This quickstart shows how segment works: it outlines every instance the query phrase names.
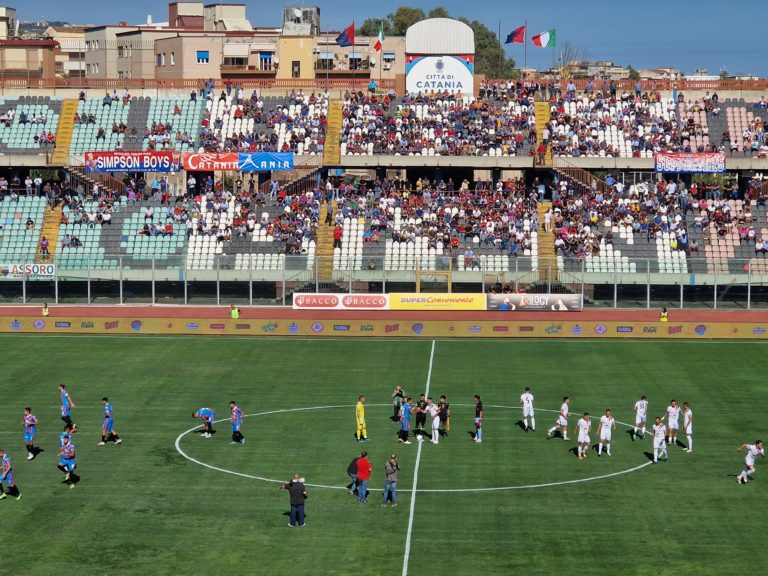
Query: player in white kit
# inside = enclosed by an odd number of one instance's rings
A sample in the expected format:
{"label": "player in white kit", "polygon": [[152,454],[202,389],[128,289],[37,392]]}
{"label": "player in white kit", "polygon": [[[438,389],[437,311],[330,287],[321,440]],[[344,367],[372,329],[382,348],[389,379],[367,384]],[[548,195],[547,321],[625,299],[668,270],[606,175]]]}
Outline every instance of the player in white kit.
{"label": "player in white kit", "polygon": [[745,464],[744,470],[737,476],[736,481],[741,484],[747,484],[754,473],[756,459],[758,455],[765,459],[765,453],[762,440],[756,440],[754,444],[743,444],[737,449],[740,451],[746,449]]}
{"label": "player in white kit", "polygon": [[434,444],[438,444],[440,435],[439,431],[440,427],[440,413],[439,409],[437,405],[433,403],[433,400],[430,396],[427,401],[427,407],[426,409],[428,414],[432,419],[431,427],[432,435],[431,442]]}
{"label": "player in white kit", "polygon": [[578,458],[582,460],[587,458],[587,453],[590,447],[591,441],[589,435],[591,431],[591,421],[589,413],[585,412],[582,418],[578,420],[576,429],[574,431],[577,436],[578,448],[577,446]]}
{"label": "player in white kit", "polygon": [[688,402],[683,402],[683,426],[684,432],[686,436],[687,442],[687,447],[686,452],[691,453],[693,446],[692,433],[693,415]]}
{"label": "player in white kit", "polygon": [[612,431],[616,429],[615,420],[610,409],[606,409],[605,414],[600,418],[599,431],[600,441],[598,447],[598,456],[601,455],[605,445],[607,455],[611,456],[611,447]]}
{"label": "player in white kit", "polygon": [[667,408],[665,416],[667,418],[668,426],[668,445],[676,444],[678,440],[679,422],[679,418],[681,410],[679,405],[676,402],[673,398]]}
{"label": "player in white kit", "polygon": [[638,430],[640,430],[641,437],[644,437],[646,430],[646,426],[648,407],[648,401],[644,395],[634,404],[635,418],[635,425],[633,431],[633,439],[638,436]]}
{"label": "player in white kit", "polygon": [[[524,393],[520,396],[520,404],[523,408],[523,417],[522,421],[525,427],[526,433],[529,429],[535,432],[534,400],[534,397],[530,391],[530,387],[525,387]],[[528,420],[530,417],[530,425]]]}
{"label": "player in white kit", "polygon": [[563,398],[563,402],[561,406],[557,420],[554,426],[548,430],[547,436],[551,437],[556,430],[561,430],[563,439],[567,441],[568,439],[567,433],[568,429],[568,424],[569,406],[570,398],[567,396]]}
{"label": "player in white kit", "polygon": [[668,459],[667,445],[666,442],[667,429],[660,417],[656,417],[655,422],[652,427],[653,433],[653,462],[658,464],[658,456],[663,455],[667,461]]}

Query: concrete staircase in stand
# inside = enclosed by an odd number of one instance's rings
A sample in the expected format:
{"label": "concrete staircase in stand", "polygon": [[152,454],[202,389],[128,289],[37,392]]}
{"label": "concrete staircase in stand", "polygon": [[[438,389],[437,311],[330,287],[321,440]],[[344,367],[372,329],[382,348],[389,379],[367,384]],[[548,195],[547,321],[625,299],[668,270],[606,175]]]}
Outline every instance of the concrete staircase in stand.
{"label": "concrete staircase in stand", "polygon": [[[545,124],[547,124],[551,118],[550,104],[545,101],[536,101],[535,104],[536,128],[537,136],[537,148],[542,139],[542,135]],[[548,145],[545,157],[545,166],[552,166],[552,158],[551,147]]]}
{"label": "concrete staircase in stand", "polygon": [[41,240],[44,236],[49,242],[48,250],[49,254],[47,257],[41,254],[40,247],[37,248],[36,263],[51,263],[55,262],[55,254],[57,249],[61,215],[62,211],[61,205],[54,209],[46,208],[45,211],[41,231]]}
{"label": "concrete staircase in stand", "polygon": [[329,282],[333,281],[333,236],[334,226],[325,225],[328,210],[334,211],[336,206],[336,202],[329,203],[324,203],[321,208],[319,222],[316,250],[316,254],[318,261],[318,280],[321,282]]}
{"label": "concrete staircase in stand", "polygon": [[341,150],[340,143],[343,115],[343,103],[337,99],[329,103],[326,133],[326,139],[324,144],[323,159],[324,166],[338,166],[340,163]]}
{"label": "concrete staircase in stand", "polygon": [[554,224],[548,234],[544,229],[545,213],[552,206],[551,202],[540,202],[537,209],[539,226],[538,237],[539,271],[539,282],[552,282],[557,281],[557,262],[554,244]]}
{"label": "concrete staircase in stand", "polygon": [[62,102],[61,110],[56,135],[56,146],[51,159],[51,163],[55,165],[62,166],[67,165],[74,129],[74,118],[77,113],[79,100],[74,99],[67,99]]}

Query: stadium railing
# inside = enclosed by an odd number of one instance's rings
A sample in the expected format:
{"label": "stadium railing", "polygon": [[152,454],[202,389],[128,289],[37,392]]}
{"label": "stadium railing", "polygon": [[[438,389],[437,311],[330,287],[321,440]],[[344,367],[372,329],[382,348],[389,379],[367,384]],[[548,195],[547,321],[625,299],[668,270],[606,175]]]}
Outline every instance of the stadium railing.
{"label": "stadium railing", "polygon": [[[387,270],[383,257],[367,257],[361,270],[351,266],[333,270],[330,276],[323,276],[322,257],[315,257],[308,263],[307,256],[285,255],[268,262],[223,255],[214,258],[212,268],[189,269],[186,256],[175,255],[159,260],[136,261],[124,255],[107,254],[99,260],[118,262],[107,269],[98,267],[96,258],[83,257],[83,264],[77,267],[55,266],[51,276],[11,274],[8,267],[35,263],[32,258],[0,263],[7,272],[0,277],[0,296],[7,302],[49,301],[58,303],[71,301],[91,303],[111,300],[122,303],[140,298],[152,302],[188,303],[193,295],[207,292],[211,303],[227,302],[227,293],[240,293],[240,302],[290,305],[292,293],[309,292],[371,293],[415,291],[417,268]],[[466,258],[460,255],[437,260],[434,274],[429,270],[419,270],[422,290],[436,292],[447,292],[447,268],[451,268],[453,292],[524,291],[539,293],[574,293],[584,295],[585,306],[652,308],[659,300],[680,308],[694,307],[751,309],[768,305],[768,261],[763,256],[747,260],[730,259],[720,271],[708,272],[705,258],[688,259],[689,272],[660,272],[659,262],[651,259],[631,259],[627,265],[588,269],[585,259],[561,258],[541,261],[536,268],[527,257],[510,257],[508,271],[490,267],[478,256],[473,266],[458,271],[457,258]],[[277,295],[266,299],[260,296],[265,291]],[[122,265],[130,259],[130,267]],[[57,264],[53,256],[49,263]]]}

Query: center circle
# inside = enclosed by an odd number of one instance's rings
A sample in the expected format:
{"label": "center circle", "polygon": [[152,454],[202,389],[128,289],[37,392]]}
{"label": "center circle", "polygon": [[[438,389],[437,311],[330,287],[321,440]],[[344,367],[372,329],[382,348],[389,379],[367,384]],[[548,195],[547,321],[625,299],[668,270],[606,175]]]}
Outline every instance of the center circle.
{"label": "center circle", "polygon": [[[415,493],[477,493],[552,487],[582,483],[615,477],[638,471],[650,465],[649,461],[639,465],[617,471],[589,477],[576,479],[530,484],[489,487],[455,488],[416,488]],[[175,449],[184,458],[193,463],[211,470],[250,479],[269,483],[282,484],[286,481],[237,471],[210,464],[187,454],[181,446],[182,440],[188,435],[201,429],[203,425],[197,425],[179,434],[175,441]],[[323,406],[304,407],[274,410],[245,415],[244,418],[293,413],[338,409],[348,409],[353,410],[355,406],[345,405],[327,405]],[[340,490],[347,490],[347,486],[312,483],[305,483],[307,487]],[[486,408],[513,410],[519,410],[520,406],[511,406],[486,404]],[[391,408],[391,404],[366,404],[368,408],[386,407]],[[537,412],[559,413],[555,410],[536,408]],[[404,492],[414,492],[411,487],[399,486],[400,490]],[[215,421],[215,423],[229,422],[229,418],[224,418]],[[633,426],[616,420],[617,424],[631,428]],[[451,404],[455,407],[471,407],[466,404]]]}

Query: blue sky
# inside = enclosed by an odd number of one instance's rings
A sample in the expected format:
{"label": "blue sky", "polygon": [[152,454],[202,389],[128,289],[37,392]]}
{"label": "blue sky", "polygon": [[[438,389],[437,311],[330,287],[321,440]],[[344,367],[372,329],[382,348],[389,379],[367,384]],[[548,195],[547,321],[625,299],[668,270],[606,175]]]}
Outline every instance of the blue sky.
{"label": "blue sky", "polygon": [[[759,0],[732,0],[713,9],[708,3],[701,0],[647,0],[637,3],[626,0],[556,0],[525,2],[514,0],[473,3],[464,0],[422,1],[384,3],[390,8],[377,12],[382,4],[347,0],[325,0],[303,4],[320,6],[322,29],[342,29],[353,19],[359,24],[368,17],[383,17],[399,5],[419,7],[427,10],[442,5],[453,15],[481,21],[496,32],[501,24],[502,37],[527,20],[530,35],[555,27],[559,43],[567,41],[587,51],[592,59],[613,61],[619,65],[631,64],[636,68],[672,66],[691,74],[695,68],[706,68],[714,75],[724,66],[733,74],[751,74],[768,78],[768,59],[763,30],[768,12],[768,7]],[[59,0],[34,0],[15,3],[20,20],[65,20],[79,24],[105,24],[125,20],[132,24],[144,22],[151,13],[155,22],[167,20],[167,1],[133,0],[125,4],[90,0],[67,2]],[[245,0],[248,18],[254,26],[278,26],[281,22],[282,5],[290,3]],[[528,44],[528,64],[541,69],[552,63],[552,50],[536,48]],[[522,65],[525,53],[522,45],[507,46],[507,53]]]}

